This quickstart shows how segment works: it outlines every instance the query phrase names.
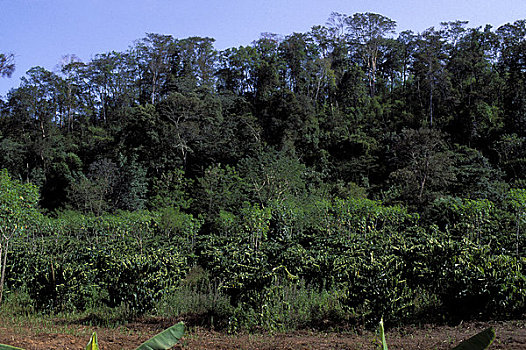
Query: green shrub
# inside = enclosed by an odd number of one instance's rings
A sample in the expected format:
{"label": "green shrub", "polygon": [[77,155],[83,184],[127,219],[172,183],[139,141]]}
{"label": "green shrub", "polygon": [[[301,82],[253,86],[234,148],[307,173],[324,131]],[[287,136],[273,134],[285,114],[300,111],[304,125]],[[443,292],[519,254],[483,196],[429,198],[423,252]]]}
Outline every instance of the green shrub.
{"label": "green shrub", "polygon": [[217,284],[209,279],[209,274],[200,267],[194,267],[189,272],[184,280],[180,281],[176,287],[167,292],[164,292],[160,299],[156,304],[155,311],[161,315],[171,317],[186,316],[191,324],[193,319],[199,325],[211,326],[218,329],[225,328],[228,320],[233,312],[233,308],[230,303],[230,298],[223,293]]}
{"label": "green shrub", "polygon": [[277,281],[264,291],[261,302],[258,322],[265,330],[282,332],[300,329],[326,329],[338,327],[345,324],[349,319],[349,314],[342,303],[342,299],[341,291],[320,289],[308,285],[302,280],[298,282],[282,281]]}
{"label": "green shrub", "polygon": [[39,310],[58,311],[82,311],[97,305],[106,305],[110,307],[116,307],[124,303],[136,314],[141,314],[151,309],[155,301],[159,299],[163,291],[174,286],[185,273],[188,265],[187,257],[179,252],[178,247],[152,240],[138,241],[130,238],[106,239],[98,244],[96,238],[92,242],[69,237],[44,237],[31,242],[22,242],[11,252],[15,263],[10,266],[11,277],[8,282],[11,289],[25,288]]}

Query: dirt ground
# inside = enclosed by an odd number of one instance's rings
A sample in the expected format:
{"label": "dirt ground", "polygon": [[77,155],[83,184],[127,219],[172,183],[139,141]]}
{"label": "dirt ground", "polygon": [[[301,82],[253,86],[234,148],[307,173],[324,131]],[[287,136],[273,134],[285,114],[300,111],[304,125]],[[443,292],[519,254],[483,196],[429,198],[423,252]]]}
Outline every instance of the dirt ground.
{"label": "dirt ground", "polygon": [[[158,319],[144,319],[139,322],[135,322],[116,328],[100,328],[69,324],[65,325],[59,320],[39,324],[34,321],[29,323],[11,320],[0,322],[0,343],[31,349],[84,349],[93,331],[97,332],[100,347],[104,350],[133,349],[152,336],[173,324],[174,320]],[[325,350],[378,349],[378,344],[374,332],[362,331],[351,333],[327,333],[304,331],[285,334],[230,335],[201,328],[190,328],[176,349],[197,349],[218,350],[237,349],[256,350],[287,349],[321,349]],[[489,349],[526,349],[526,320],[482,323],[465,323],[455,327],[441,326],[406,327],[388,330],[386,336],[390,349],[450,349],[459,342],[490,326],[496,330],[497,338]]]}

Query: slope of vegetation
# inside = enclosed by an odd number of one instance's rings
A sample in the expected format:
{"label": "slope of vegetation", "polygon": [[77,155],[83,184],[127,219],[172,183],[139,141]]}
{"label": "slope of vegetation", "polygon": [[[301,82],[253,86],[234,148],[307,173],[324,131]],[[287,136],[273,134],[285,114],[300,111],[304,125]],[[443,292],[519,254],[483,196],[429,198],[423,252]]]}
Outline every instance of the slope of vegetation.
{"label": "slope of vegetation", "polygon": [[374,325],[382,315],[388,324],[420,321],[453,322],[471,318],[482,319],[520,317],[525,313],[526,285],[526,126],[526,20],[498,27],[470,28],[463,21],[448,22],[420,33],[395,33],[396,23],[382,15],[367,13],[349,16],[333,13],[326,25],[283,37],[266,33],[249,46],[216,51],[211,38],[181,38],[149,33],[124,52],[106,52],[85,63],[70,55],[56,74],[37,66],[27,72],[20,87],[12,90],[0,104],[0,249],[4,301],[24,312],[71,312],[112,315],[116,321],[147,313],[166,315],[198,314],[200,322],[217,328],[285,330],[309,327],[324,328],[357,324]]}

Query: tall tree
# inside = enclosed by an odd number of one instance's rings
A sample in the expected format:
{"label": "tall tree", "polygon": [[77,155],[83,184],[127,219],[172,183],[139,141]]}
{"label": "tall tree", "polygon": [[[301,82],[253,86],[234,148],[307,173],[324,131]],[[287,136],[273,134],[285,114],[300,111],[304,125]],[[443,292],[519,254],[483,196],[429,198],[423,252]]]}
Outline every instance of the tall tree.
{"label": "tall tree", "polygon": [[381,47],[384,40],[387,36],[394,33],[396,26],[396,22],[382,15],[374,13],[358,13],[347,18],[346,22],[349,39],[356,48],[358,53],[361,57],[363,62],[368,81],[370,96],[374,96],[376,91],[376,77],[378,66],[378,60],[381,54]]}
{"label": "tall tree", "polygon": [[215,67],[217,59],[217,51],[213,48],[214,39],[206,37],[190,37],[185,39],[177,40],[174,44],[174,48],[173,57],[170,68],[170,80],[168,84],[168,91],[174,92],[175,91],[182,93],[193,92],[199,88],[206,90],[212,90],[215,84]]}
{"label": "tall tree", "polygon": [[512,133],[516,132],[520,136],[526,136],[526,49],[526,20],[520,20],[513,23],[506,24],[498,28],[496,32],[499,38],[500,46],[500,56],[498,64],[500,73],[505,77],[506,82],[504,94],[504,112],[507,117],[505,121],[507,132]]}
{"label": "tall tree", "polygon": [[415,82],[414,91],[418,94],[420,105],[427,110],[427,124],[430,128],[434,126],[436,117],[436,101],[440,96],[445,94],[449,83],[447,70],[445,69],[447,56],[445,41],[441,32],[431,28],[420,34],[415,55],[415,61],[413,65],[413,72],[415,76]]}
{"label": "tall tree", "polygon": [[409,69],[412,64],[414,58],[413,57],[416,47],[416,42],[417,36],[411,31],[404,31],[399,34],[397,40],[400,44],[399,48],[399,56],[401,67],[402,87],[405,92],[406,82],[408,80],[408,76],[410,72]]}
{"label": "tall tree", "polygon": [[146,86],[150,96],[149,103],[154,104],[160,95],[162,87],[167,83],[170,66],[170,57],[172,57],[174,48],[174,41],[173,36],[148,33],[145,38],[138,41],[133,49],[139,64],[142,74],[143,80],[148,82]]}
{"label": "tall tree", "polygon": [[256,86],[257,53],[255,48],[251,46],[239,46],[241,47],[227,49],[221,52],[219,56],[219,68],[216,72],[218,79],[217,83],[219,92],[223,92],[227,91],[238,95],[248,97],[252,100],[254,97]]}
{"label": "tall tree", "polygon": [[314,81],[314,102],[323,105],[323,103],[327,101],[331,91],[335,89],[336,85],[336,81],[335,72],[332,64],[333,60],[332,55],[334,51],[336,44],[332,39],[331,32],[329,28],[321,26],[314,26],[310,31],[309,35],[313,40],[319,52],[319,56],[311,64],[313,65]]}
{"label": "tall tree", "polygon": [[445,193],[448,187],[455,179],[452,156],[440,132],[427,128],[423,128],[416,130],[406,129],[396,138],[392,148],[393,152],[392,157],[392,161],[396,169],[391,173],[390,177],[398,187],[400,195],[403,200],[420,208],[431,201],[438,193]]}
{"label": "tall tree", "polygon": [[252,42],[257,52],[256,85],[256,93],[255,95],[257,103],[266,103],[279,89],[283,87],[284,80],[281,78],[280,73],[284,67],[285,63],[281,59],[279,55],[279,46],[282,40],[281,36],[271,33],[263,33],[259,40]]}
{"label": "tall tree", "polygon": [[451,88],[446,109],[452,117],[450,125],[450,133],[458,143],[469,144],[482,141],[479,147],[486,148],[500,131],[504,125],[503,120],[503,114],[500,107],[503,81],[492,63],[493,57],[491,56],[495,50],[497,42],[495,34],[491,32],[489,26],[482,30],[478,28],[473,28],[463,31],[461,35],[456,35],[448,40],[451,44],[447,68],[451,78]]}

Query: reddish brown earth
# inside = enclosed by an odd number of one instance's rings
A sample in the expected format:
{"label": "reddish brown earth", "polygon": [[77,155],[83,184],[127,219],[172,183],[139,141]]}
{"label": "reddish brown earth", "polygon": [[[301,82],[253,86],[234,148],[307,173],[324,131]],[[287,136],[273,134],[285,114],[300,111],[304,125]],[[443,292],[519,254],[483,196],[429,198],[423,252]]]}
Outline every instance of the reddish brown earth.
{"label": "reddish brown earth", "polygon": [[[74,325],[66,325],[59,320],[44,323],[40,325],[34,321],[28,323],[10,320],[5,322],[0,321],[0,343],[31,349],[84,349],[93,330],[97,332],[100,346],[102,350],[134,349],[142,342],[171,325],[174,321],[157,319],[146,319],[139,322],[130,323],[124,327],[112,328],[102,328]],[[244,349],[248,350],[295,349],[339,349],[377,349],[378,343],[374,333],[366,331],[356,333],[328,333],[304,331],[285,334],[232,335],[199,328],[191,328],[176,349]],[[455,327],[441,326],[405,327],[388,331],[387,338],[390,349],[449,349],[462,340],[490,326],[496,330],[497,337],[490,349],[526,349],[526,320],[482,323],[466,323]]]}

